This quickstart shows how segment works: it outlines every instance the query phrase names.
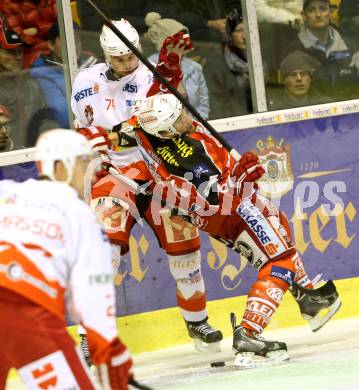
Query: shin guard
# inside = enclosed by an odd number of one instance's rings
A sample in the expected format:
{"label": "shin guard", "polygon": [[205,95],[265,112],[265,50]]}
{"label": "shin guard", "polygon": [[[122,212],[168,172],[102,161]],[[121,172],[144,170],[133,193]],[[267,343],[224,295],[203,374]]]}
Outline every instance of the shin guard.
{"label": "shin guard", "polygon": [[176,256],[168,255],[169,259],[170,271],[175,280],[176,280],[177,288],[176,292],[178,305],[185,320],[191,322],[197,322],[202,321],[207,318],[205,288],[203,278],[201,272],[201,259],[200,250],[184,255]]}
{"label": "shin guard", "polygon": [[275,261],[269,261],[259,272],[257,281],[253,284],[248,294],[246,309],[242,320],[241,325],[260,334],[269,323],[281,302],[284,294],[292,283],[295,277],[295,267],[291,257],[288,257],[283,259]]}

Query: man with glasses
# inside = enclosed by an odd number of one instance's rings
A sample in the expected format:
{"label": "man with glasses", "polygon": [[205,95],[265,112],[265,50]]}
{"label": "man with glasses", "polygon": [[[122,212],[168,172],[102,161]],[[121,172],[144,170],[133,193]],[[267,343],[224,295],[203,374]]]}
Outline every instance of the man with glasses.
{"label": "man with glasses", "polygon": [[0,105],[0,152],[4,152],[12,150],[13,146],[13,142],[10,136],[10,126],[9,124],[10,120],[10,116],[9,112],[5,106]]}

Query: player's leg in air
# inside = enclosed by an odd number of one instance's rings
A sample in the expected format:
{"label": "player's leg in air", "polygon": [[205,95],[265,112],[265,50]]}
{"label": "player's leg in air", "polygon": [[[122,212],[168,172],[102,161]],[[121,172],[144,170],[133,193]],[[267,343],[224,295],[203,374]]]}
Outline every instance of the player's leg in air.
{"label": "player's leg in air", "polygon": [[[237,209],[237,213],[230,216],[224,226],[227,231],[221,232],[224,236],[233,240],[235,247],[247,257],[252,265],[259,270],[258,275],[248,294],[246,306],[241,322],[237,325],[235,315],[231,315],[233,330],[233,345],[236,355],[235,364],[242,368],[254,367],[266,364],[278,363],[288,359],[286,343],[266,340],[261,335],[278,308],[286,291],[290,288],[297,298],[302,315],[315,321],[316,331],[337,312],[340,306],[340,300],[336,291],[334,284],[330,281],[319,289],[314,289],[298,253],[292,243],[289,225],[284,215],[278,211],[274,205],[266,199],[259,196],[254,195],[241,201]],[[327,311],[326,316],[322,317],[322,311]]]}

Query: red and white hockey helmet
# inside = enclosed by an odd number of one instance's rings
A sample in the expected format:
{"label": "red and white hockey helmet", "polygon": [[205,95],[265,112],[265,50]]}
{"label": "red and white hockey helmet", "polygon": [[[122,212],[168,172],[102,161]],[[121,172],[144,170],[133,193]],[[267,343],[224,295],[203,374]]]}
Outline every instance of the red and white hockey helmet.
{"label": "red and white hockey helmet", "polygon": [[182,103],[172,94],[158,94],[142,100],[140,100],[135,103],[133,109],[133,115],[135,115],[140,126],[148,133],[160,138],[172,138],[172,137],[180,134],[173,125],[179,117],[182,112]]}
{"label": "red and white hockey helmet", "polygon": [[77,156],[94,156],[94,153],[90,143],[84,136],[72,130],[62,129],[55,129],[44,132],[38,139],[36,145],[36,159],[38,163],[39,172],[44,175],[48,176],[52,180],[56,181],[54,174],[54,166],[56,161],[62,161],[66,167],[68,175],[66,183],[71,183],[73,171]]}
{"label": "red and white hockey helmet", "polygon": [[[104,25],[100,37],[100,43],[106,58],[108,64],[111,56],[122,56],[133,52],[127,46],[108,26]],[[123,18],[117,21],[112,21],[115,27],[138,49],[141,50],[140,39],[138,34],[135,28],[126,20]]]}

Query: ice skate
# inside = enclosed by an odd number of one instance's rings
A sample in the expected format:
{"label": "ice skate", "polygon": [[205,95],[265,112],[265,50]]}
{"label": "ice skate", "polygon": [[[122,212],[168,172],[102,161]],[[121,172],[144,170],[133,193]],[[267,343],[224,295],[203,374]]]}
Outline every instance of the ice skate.
{"label": "ice skate", "polygon": [[223,338],[222,332],[213,328],[212,326],[208,324],[207,320],[200,322],[186,322],[186,324],[189,336],[193,339],[194,345],[196,350],[200,352],[220,352],[221,348],[220,342]]}
{"label": "ice skate", "polygon": [[233,329],[233,349],[235,353],[235,360],[234,365],[239,368],[244,369],[275,365],[280,364],[285,361],[289,360],[289,356],[287,352],[287,345],[283,342],[273,341],[267,340],[258,334],[257,332],[251,331],[242,326],[236,326],[236,317],[234,313],[231,313],[231,321]]}
{"label": "ice skate", "polygon": [[298,303],[302,317],[308,321],[312,331],[315,332],[322,328],[335,314],[341,306],[341,302],[335,286],[333,282],[330,280],[317,289],[307,289],[302,287],[295,283],[290,287],[290,291]]}

